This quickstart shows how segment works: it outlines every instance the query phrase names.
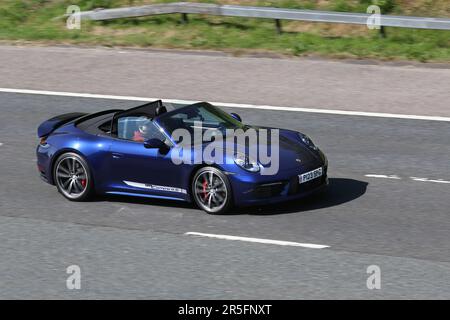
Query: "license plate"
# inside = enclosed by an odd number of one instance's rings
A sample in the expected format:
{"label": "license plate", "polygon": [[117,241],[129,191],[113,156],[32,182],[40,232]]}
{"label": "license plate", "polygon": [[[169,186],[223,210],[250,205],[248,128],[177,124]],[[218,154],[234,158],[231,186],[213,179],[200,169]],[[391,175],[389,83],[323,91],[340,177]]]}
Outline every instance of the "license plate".
{"label": "license plate", "polygon": [[322,176],[323,174],[323,168],[321,167],[319,168],[314,170],[303,174],[299,175],[299,182],[300,184],[305,183],[312,180]]}

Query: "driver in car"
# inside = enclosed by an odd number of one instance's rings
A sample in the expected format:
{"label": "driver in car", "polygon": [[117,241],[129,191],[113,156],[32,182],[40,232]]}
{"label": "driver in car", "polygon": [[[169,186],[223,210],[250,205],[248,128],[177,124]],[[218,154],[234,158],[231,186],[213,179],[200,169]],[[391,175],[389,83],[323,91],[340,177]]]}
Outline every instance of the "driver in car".
{"label": "driver in car", "polygon": [[138,125],[138,130],[135,131],[132,140],[138,142],[144,142],[150,138],[149,134],[150,132],[150,127],[149,129],[150,124],[150,120],[146,120],[144,121]]}

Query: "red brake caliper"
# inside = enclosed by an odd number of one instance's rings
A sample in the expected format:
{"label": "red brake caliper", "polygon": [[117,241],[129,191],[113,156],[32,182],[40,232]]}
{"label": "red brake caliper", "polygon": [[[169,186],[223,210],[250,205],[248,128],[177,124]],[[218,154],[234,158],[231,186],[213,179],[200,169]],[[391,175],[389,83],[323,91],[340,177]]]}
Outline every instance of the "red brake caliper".
{"label": "red brake caliper", "polygon": [[84,187],[82,188],[86,187],[86,181],[87,183],[86,179],[81,179],[81,185]]}
{"label": "red brake caliper", "polygon": [[205,201],[207,197],[207,193],[206,189],[208,185],[208,183],[205,177],[204,180],[204,181],[202,185],[203,191],[203,196]]}

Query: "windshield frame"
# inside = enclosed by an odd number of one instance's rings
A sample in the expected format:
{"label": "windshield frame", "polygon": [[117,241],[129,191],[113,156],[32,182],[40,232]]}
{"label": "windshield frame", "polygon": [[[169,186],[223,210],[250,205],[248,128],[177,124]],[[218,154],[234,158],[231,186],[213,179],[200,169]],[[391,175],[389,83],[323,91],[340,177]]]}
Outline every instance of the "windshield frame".
{"label": "windshield frame", "polygon": [[[234,118],[228,113],[221,109],[209,103],[205,102],[201,102],[174,109],[168,112],[162,114],[154,118],[153,121],[161,128],[174,144],[178,143],[173,139],[172,134],[169,130],[175,130],[180,128],[168,128],[164,123],[164,119],[169,118],[177,114],[181,113],[190,109],[198,108],[204,108],[208,111],[212,110],[214,114],[224,120],[225,123],[230,124],[231,128],[225,128],[234,130],[239,129],[246,130],[247,126]],[[215,128],[209,127],[203,127],[206,129],[216,129],[220,130],[219,127]],[[222,133],[225,134],[225,132]]]}

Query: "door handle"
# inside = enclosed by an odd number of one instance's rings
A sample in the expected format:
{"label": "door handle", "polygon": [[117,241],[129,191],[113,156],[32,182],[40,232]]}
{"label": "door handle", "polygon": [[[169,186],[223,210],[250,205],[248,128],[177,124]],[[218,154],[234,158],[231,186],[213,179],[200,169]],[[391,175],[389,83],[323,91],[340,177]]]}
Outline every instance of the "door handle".
{"label": "door handle", "polygon": [[119,159],[124,157],[124,154],[120,153],[117,153],[113,152],[112,155],[113,159]]}

